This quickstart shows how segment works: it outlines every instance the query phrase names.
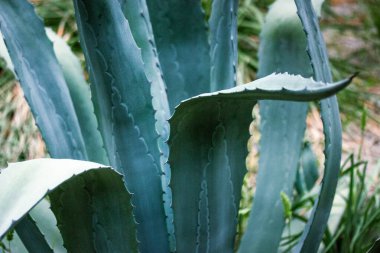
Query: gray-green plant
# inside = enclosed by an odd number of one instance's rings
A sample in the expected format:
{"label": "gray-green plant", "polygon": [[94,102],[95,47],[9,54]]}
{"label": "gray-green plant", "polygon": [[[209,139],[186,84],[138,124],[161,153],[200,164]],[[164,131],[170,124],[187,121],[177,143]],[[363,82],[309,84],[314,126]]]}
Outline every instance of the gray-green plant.
{"label": "gray-green plant", "polygon": [[[4,237],[13,228],[29,252],[65,251],[62,245],[70,252],[232,252],[234,248],[240,192],[246,170],[245,161],[252,109],[258,100],[276,100],[309,101],[330,97],[347,85],[351,78],[332,84],[325,50],[315,14],[309,1],[298,1],[301,19],[307,34],[307,41],[315,78],[321,82],[291,74],[267,74],[284,69],[263,70],[267,76],[247,84],[236,86],[237,59],[237,0],[214,0],[208,26],[206,24],[200,1],[116,0],[74,0],[78,30],[90,80],[90,89],[83,77],[79,63],[67,47],[54,48],[47,36],[42,22],[35,14],[32,6],[25,0],[0,0],[0,26],[17,75],[51,157],[60,159],[45,159],[13,164],[1,171],[0,180],[0,237]],[[335,191],[341,151],[340,121],[335,96],[321,102],[322,117],[326,139],[326,159],[324,179],[319,197],[300,242],[294,249],[298,252],[316,252],[325,229]],[[277,235],[285,220],[281,208],[263,207],[263,211],[281,213],[274,231]],[[291,142],[288,147],[273,154],[262,151],[262,155],[284,157],[291,152],[299,152]],[[239,252],[251,252],[247,244],[259,242],[247,232]],[[274,172],[273,180],[281,179],[292,187],[294,176]],[[281,201],[281,193],[290,196],[288,187],[277,194],[270,194],[270,201]],[[256,230],[267,241],[272,227]],[[274,130],[262,124],[263,131],[276,135],[281,126]],[[259,179],[260,184],[273,185],[272,179]],[[275,158],[278,169],[284,165],[281,159]],[[38,215],[44,212],[49,213],[49,204],[54,215]],[[270,146],[283,144],[274,139]],[[298,161],[300,155],[291,155],[292,160]],[[40,211],[28,212],[36,205]],[[250,217],[255,220],[255,205]],[[47,195],[48,199],[37,205]]]}

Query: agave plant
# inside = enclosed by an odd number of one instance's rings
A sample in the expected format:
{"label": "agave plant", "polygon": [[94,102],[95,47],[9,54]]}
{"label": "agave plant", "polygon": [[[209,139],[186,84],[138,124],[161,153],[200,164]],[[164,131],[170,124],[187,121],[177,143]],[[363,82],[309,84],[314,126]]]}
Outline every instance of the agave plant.
{"label": "agave plant", "polygon": [[[351,78],[332,84],[326,53],[313,10],[309,1],[298,1],[301,18],[308,35],[309,54],[317,81],[288,73],[267,75],[276,71],[292,71],[279,67],[262,67],[262,78],[248,84],[236,86],[237,44],[236,22],[237,0],[214,0],[208,28],[205,23],[200,1],[116,0],[74,0],[77,23],[90,81],[90,90],[82,75],[80,65],[67,46],[60,46],[59,39],[53,37],[54,47],[48,37],[42,23],[27,0],[0,0],[0,25],[16,73],[51,156],[58,159],[44,159],[12,164],[0,173],[0,239],[14,228],[27,250],[33,252],[69,251],[78,252],[233,252],[241,187],[246,170],[245,163],[252,107],[260,100],[310,101],[330,97],[349,84]],[[296,248],[297,252],[316,252],[324,231],[334,195],[340,159],[340,122],[336,99],[332,97],[322,101],[321,106],[326,138],[326,160],[324,180],[319,197],[304,234]],[[239,252],[251,252],[251,245],[269,240],[272,229],[277,238],[283,227],[282,207],[255,204],[250,219],[257,220],[255,209],[279,217],[275,227],[259,228],[260,240],[247,231]],[[286,167],[273,173],[273,180],[259,175],[257,195],[262,197],[260,184],[275,185],[282,180],[286,181],[285,192],[293,187],[295,174]],[[289,147],[274,154],[268,148],[261,150],[264,156],[278,156],[274,161],[277,167],[282,167],[284,158],[289,154],[294,165],[299,159],[298,143],[303,131],[297,131],[297,138]],[[264,135],[276,134],[282,126],[271,122],[274,126],[261,125]],[[271,203],[281,202],[281,187],[267,196]],[[267,145],[282,145],[283,139],[276,138]],[[261,57],[266,57],[271,51],[263,48]],[[302,59],[308,62],[305,54]]]}

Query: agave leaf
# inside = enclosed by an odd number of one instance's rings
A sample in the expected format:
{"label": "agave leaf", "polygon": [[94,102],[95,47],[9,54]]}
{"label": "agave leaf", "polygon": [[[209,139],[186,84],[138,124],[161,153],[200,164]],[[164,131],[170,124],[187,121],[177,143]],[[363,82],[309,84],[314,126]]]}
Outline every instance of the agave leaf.
{"label": "agave leaf", "polygon": [[299,165],[297,172],[295,187],[298,193],[298,194],[302,195],[306,193],[312,189],[316,182],[319,176],[319,172],[318,168],[317,159],[309,143],[305,143],[305,144],[301,152],[301,155]]}
{"label": "agave leaf", "polygon": [[[63,239],[57,226],[57,221],[51,208],[49,201],[44,197],[29,213],[30,217],[35,221],[38,227],[41,232],[45,237],[47,242],[55,253],[62,252],[67,252],[63,245]],[[20,223],[15,227],[18,227]]]}
{"label": "agave leaf", "polygon": [[183,100],[196,95],[209,91],[210,79],[210,61],[208,40],[204,14],[201,8],[201,0],[195,0],[191,1],[185,0],[146,0],[148,6],[159,58],[161,65],[164,79],[167,86],[167,90],[170,108],[173,113],[175,107]]}
{"label": "agave leaf", "polygon": [[214,0],[212,4],[212,11],[209,23],[210,27],[210,39],[211,69],[211,79],[210,81],[211,85],[210,89],[212,92],[233,87],[236,85],[237,51],[237,16],[238,0]]}
{"label": "agave leaf", "polygon": [[47,35],[52,42],[55,54],[62,69],[65,80],[67,84],[74,107],[77,116],[88,155],[88,160],[104,164],[109,164],[107,155],[104,149],[104,145],[99,130],[97,129],[98,125],[94,112],[94,107],[91,101],[91,95],[90,88],[85,79],[79,59],[74,54],[65,41],[50,29],[46,29]]}
{"label": "agave leaf", "polygon": [[37,253],[39,252],[43,253],[48,252],[53,252],[53,251],[47,242],[44,236],[41,232],[37,226],[35,221],[29,216],[31,215],[26,215],[26,217],[21,220],[20,221],[17,225],[16,227],[16,231],[25,247],[27,248],[28,252],[33,252]]}
{"label": "agave leaf", "polygon": [[[121,175],[102,165],[90,162],[71,160],[39,159],[25,162],[11,164],[0,173],[0,184],[4,190],[0,191],[0,211],[2,218],[0,225],[0,238],[31,210],[42,198],[48,194],[58,221],[58,226],[62,233],[65,245],[69,252],[93,252],[105,248],[110,252],[136,252],[137,243],[135,239],[134,224],[130,202],[130,196],[126,190]],[[105,237],[107,241],[101,240]]]}
{"label": "agave leaf", "polygon": [[133,1],[119,0],[124,14],[129,23],[132,33],[137,45],[141,50],[143,60],[146,74],[151,83],[152,104],[155,110],[156,130],[159,135],[157,140],[157,144],[160,150],[160,159],[155,161],[160,165],[163,174],[162,177],[162,189],[164,193],[164,204],[166,217],[166,221],[169,235],[170,246],[170,250],[174,252],[175,250],[175,244],[173,218],[171,206],[171,190],[169,186],[170,178],[170,168],[167,163],[169,149],[166,142],[169,134],[169,124],[167,120],[169,119],[170,115],[168,100],[165,88],[165,84],[162,76],[157,53],[146,1],[144,0]]}
{"label": "agave leaf", "polygon": [[129,174],[126,180],[127,189],[133,194],[132,202],[137,226],[137,238],[140,243],[139,249],[143,252],[168,252],[169,246],[162,192],[161,180],[162,172],[160,167],[161,151],[157,141],[160,137],[156,127],[160,126],[155,117],[157,113],[151,91],[156,82],[151,84],[147,77],[141,52],[135,42],[129,24],[125,18],[118,0],[74,0],[78,27],[81,35],[81,44],[85,55],[90,76],[94,102],[98,111],[100,128],[111,165],[117,170],[125,175]]}
{"label": "agave leaf", "polygon": [[207,249],[212,252],[232,252],[233,250],[237,219],[237,211],[243,177],[246,171],[244,161],[247,154],[248,127],[251,121],[250,117],[252,108],[258,99],[307,100],[316,99],[330,95],[347,85],[350,80],[348,79],[336,84],[326,86],[313,80],[287,74],[274,74],[245,85],[218,92],[203,94],[183,102],[179,105],[170,121],[171,130],[169,162],[172,169],[172,176],[171,185],[173,193],[173,210],[178,252],[186,252]]}
{"label": "agave leaf", "polygon": [[[241,241],[240,252],[277,252],[285,223],[285,217],[281,214],[284,212],[280,197],[282,192],[288,196],[292,196],[293,189],[306,125],[307,103],[283,101],[259,101],[261,122],[260,129],[259,167],[255,195],[246,231]],[[296,12],[296,7],[293,0],[278,0],[271,5],[260,34],[259,63],[258,76],[262,77],[270,74],[275,71],[287,72],[308,77],[312,76],[312,70],[306,50],[306,37],[302,30],[302,26]]]}
{"label": "agave leaf", "polygon": [[49,152],[53,157],[60,158],[66,158],[87,159],[87,155],[77,117],[64,79],[63,74],[54,54],[52,45],[45,33],[43,23],[36,15],[31,4],[24,0],[5,0],[1,2],[0,15],[1,30],[3,35],[17,75],[23,88],[24,93],[33,113],[37,124],[40,129]]}
{"label": "agave leaf", "polygon": [[[321,188],[319,195],[305,229],[298,244],[296,245],[295,252],[317,252],[319,246],[326,228],[328,219],[331,209],[338,181],[341,156],[341,137],[342,131],[338,105],[336,96],[321,101],[321,114],[325,138],[325,155],[324,174]],[[332,78],[328,58],[326,47],[318,23],[318,19],[312,6],[310,0],[306,1],[302,1],[296,0],[297,9],[307,37],[308,47],[308,51],[312,64],[316,80],[321,80],[325,82],[331,82]]]}

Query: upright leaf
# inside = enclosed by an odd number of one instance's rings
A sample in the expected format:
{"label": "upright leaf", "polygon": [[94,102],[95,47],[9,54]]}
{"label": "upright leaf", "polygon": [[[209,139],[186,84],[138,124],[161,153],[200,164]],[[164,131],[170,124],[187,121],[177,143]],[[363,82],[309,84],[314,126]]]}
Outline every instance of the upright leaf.
{"label": "upright leaf", "polygon": [[[325,155],[324,174],[321,189],[319,195],[305,229],[295,249],[295,252],[317,252],[319,246],[326,228],[328,219],[331,209],[336,189],[339,174],[341,155],[341,136],[342,132],[338,104],[335,96],[321,101],[321,113],[325,138]],[[301,19],[307,37],[308,47],[308,51],[312,64],[316,80],[321,80],[325,82],[331,82],[332,78],[328,58],[326,47],[318,23],[318,19],[312,6],[310,0],[296,0],[299,15]]]}
{"label": "upright leaf", "polygon": [[21,240],[29,252],[34,253],[45,253],[50,252],[52,253],[53,251],[47,242],[44,236],[41,232],[37,226],[35,222],[30,216],[31,215],[26,215],[26,217],[20,221],[19,222],[16,227],[16,231],[18,235],[19,235]]}
{"label": "upright leaf", "polygon": [[177,252],[199,252],[205,249],[211,252],[233,252],[237,217],[237,204],[240,200],[240,194],[243,177],[246,171],[244,161],[247,154],[246,144],[249,136],[248,128],[251,121],[250,117],[252,108],[258,99],[283,99],[305,101],[327,96],[342,88],[349,80],[330,86],[329,90],[312,80],[286,74],[271,75],[246,85],[242,85],[228,90],[201,95],[185,101],[179,105],[170,121],[171,129],[169,162],[172,169],[172,181],[174,221],[177,241]]}
{"label": "upright leaf", "polygon": [[[307,103],[283,101],[260,101],[260,128],[259,169],[256,182],[257,182],[254,200],[246,231],[241,243],[240,252],[277,252],[285,223],[285,219],[283,215],[283,206],[281,202],[281,193],[292,196],[293,189],[306,125]],[[270,8],[260,35],[259,62],[258,76],[262,77],[275,72],[288,72],[292,74],[299,74],[306,77],[312,76],[312,70],[306,50],[306,37],[303,32],[302,25],[296,12],[296,7],[293,0],[277,0]]]}
{"label": "upright leaf", "polygon": [[81,43],[86,59],[89,71],[95,107],[98,111],[100,128],[111,165],[120,172],[127,176],[126,183],[128,190],[133,194],[132,203],[137,226],[137,238],[140,243],[139,249],[143,252],[168,252],[169,248],[167,227],[163,201],[161,181],[162,172],[160,166],[161,151],[157,141],[160,137],[157,130],[160,125],[155,117],[157,114],[151,92],[156,82],[150,83],[146,75],[142,55],[133,38],[129,24],[123,14],[118,0],[76,0],[74,4],[78,26],[81,36]]}
{"label": "upright leaf", "polygon": [[81,65],[78,58],[74,54],[64,40],[61,38],[50,29],[45,29],[49,38],[53,43],[54,52],[61,67],[71,97],[81,130],[88,156],[88,160],[105,164],[109,164],[100,133],[98,129],[98,124],[94,112],[94,107],[91,101],[91,94],[89,86],[85,80]]}
{"label": "upright leaf", "polygon": [[165,86],[160,67],[149,15],[145,0],[131,1],[123,0],[119,0],[120,3],[125,16],[129,23],[132,33],[137,45],[141,50],[146,75],[151,83],[152,105],[155,110],[156,130],[159,135],[157,140],[157,144],[160,150],[160,156],[156,163],[159,164],[163,174],[162,177],[162,189],[164,193],[164,203],[168,232],[170,236],[170,250],[174,252],[175,250],[175,244],[173,218],[171,206],[171,190],[169,186],[170,178],[170,168],[167,163],[169,150],[168,145],[166,142],[170,132],[168,120],[170,116],[170,112],[168,102]]}
{"label": "upright leaf", "polygon": [[208,40],[204,14],[201,8],[201,0],[195,0],[191,1],[185,0],[146,0],[148,6],[159,58],[161,64],[163,75],[167,88],[170,109],[173,113],[175,107],[183,100],[196,95],[209,91],[210,69],[210,61]]}
{"label": "upright leaf", "polygon": [[210,81],[211,85],[210,90],[213,91],[234,87],[236,84],[237,54],[237,16],[238,0],[214,0],[212,4],[212,11],[210,21],[210,44],[211,64],[211,79]]}
{"label": "upright leaf", "polygon": [[87,155],[78,121],[75,112],[61,69],[54,54],[52,45],[46,35],[42,21],[37,17],[31,4],[24,0],[1,0],[0,17],[0,26],[17,75],[23,88],[24,93],[33,113],[36,122],[41,131],[44,140],[51,156],[59,158],[73,158],[87,160]]}
{"label": "upright leaf", "polygon": [[39,159],[31,161],[11,164],[0,173],[0,212],[2,216],[0,223],[0,238],[31,210],[44,196],[48,194],[62,234],[66,248],[70,252],[137,252],[137,247],[135,237],[135,230],[130,201],[130,196],[126,190],[121,175],[102,165],[89,162],[70,160]]}

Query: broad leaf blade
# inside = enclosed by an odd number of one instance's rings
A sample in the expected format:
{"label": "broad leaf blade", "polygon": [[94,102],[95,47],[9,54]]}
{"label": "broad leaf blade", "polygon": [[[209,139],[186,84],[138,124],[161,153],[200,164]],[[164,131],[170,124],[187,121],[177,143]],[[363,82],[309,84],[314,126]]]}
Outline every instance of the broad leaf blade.
{"label": "broad leaf blade", "polygon": [[[130,196],[125,189],[123,181],[119,174],[102,165],[89,162],[70,160],[39,159],[26,162],[16,163],[1,171],[0,178],[0,184],[2,188],[0,192],[0,211],[2,215],[0,226],[0,238],[10,229],[39,202],[48,193],[53,206],[59,205],[68,209],[63,214],[58,212],[57,208],[53,208],[58,220],[59,227],[62,233],[65,245],[69,252],[92,252],[99,247],[96,240],[94,247],[93,238],[109,238],[105,246],[120,252],[136,252],[136,244],[133,218],[130,203]],[[99,208],[99,203],[109,208]],[[82,202],[90,197],[90,202]],[[108,223],[103,223],[105,218]]]}
{"label": "broad leaf blade", "polygon": [[0,19],[1,29],[16,71],[18,77],[23,88],[24,93],[33,113],[37,124],[40,129],[49,152],[53,157],[62,158],[88,159],[78,122],[68,90],[60,67],[55,57],[51,43],[46,36],[42,21],[37,17],[31,4],[24,0],[3,0],[1,4],[0,13]]}
{"label": "broad leaf blade", "polygon": [[162,69],[165,82],[167,86],[167,90],[170,108],[173,113],[175,107],[183,100],[196,95],[209,91],[210,75],[210,64],[209,47],[204,14],[201,8],[201,0],[195,0],[191,1],[185,0],[146,0],[148,6],[159,58]]}
{"label": "broad leaf blade", "polygon": [[[246,231],[243,237],[239,250],[241,252],[277,252],[285,224],[285,220],[280,196],[282,192],[291,197],[293,189],[306,123],[307,103],[303,103],[284,101],[259,101],[261,123],[260,124],[259,168],[256,180],[257,184],[253,204]],[[258,76],[262,77],[275,72],[288,72],[292,74],[299,74],[306,77],[312,76],[312,70],[306,50],[306,37],[302,30],[302,26],[296,12],[296,7],[293,0],[277,0],[270,8],[260,35],[259,62]]]}
{"label": "broad leaf blade", "polygon": [[212,4],[212,11],[209,23],[210,27],[210,33],[211,75],[211,79],[210,81],[211,85],[210,89],[212,92],[233,87],[236,85],[237,53],[237,16],[238,0],[214,0]]}
{"label": "broad leaf blade", "polygon": [[[319,246],[326,228],[334,197],[338,180],[339,174],[341,155],[341,137],[342,131],[338,105],[336,96],[321,101],[321,113],[325,138],[325,155],[324,174],[321,189],[319,195],[305,229],[295,249],[295,252],[316,252]],[[325,44],[318,23],[318,19],[312,6],[310,0],[304,1],[296,0],[297,8],[307,37],[308,45],[308,51],[312,64],[316,80],[321,80],[325,82],[331,82],[332,78]]]}
{"label": "broad leaf blade", "polygon": [[155,118],[156,112],[153,103],[151,91],[151,84],[147,79],[141,54],[134,40],[128,23],[123,14],[118,0],[76,0],[74,3],[78,26],[81,36],[81,43],[86,59],[89,70],[95,106],[98,111],[100,129],[102,134],[111,165],[117,170],[127,176],[126,181],[127,188],[134,195],[132,200],[138,233],[137,238],[140,243],[139,249],[143,252],[167,252],[169,246],[162,192],[160,160],[161,152],[157,142],[159,135],[156,128],[157,122]]}
{"label": "broad leaf blade", "polygon": [[[331,95],[334,89],[327,93],[320,91],[325,89],[323,84],[319,84],[310,79],[305,79],[299,76],[293,76],[287,74],[271,75],[246,85],[242,85],[228,90],[201,95],[185,101],[179,105],[170,121],[171,129],[169,162],[172,169],[172,181],[174,221],[177,241],[177,252],[195,251],[205,249],[215,252],[233,252],[237,218],[237,203],[239,203],[242,180],[245,173],[244,158],[247,154],[246,144],[249,136],[248,130],[252,108],[258,99],[276,99],[299,100],[316,99]],[[327,87],[338,87],[343,88],[349,80]]]}
{"label": "broad leaf blade", "polygon": [[156,130],[159,135],[157,139],[157,144],[160,150],[160,159],[155,161],[160,165],[160,167],[163,173],[162,177],[162,189],[164,193],[164,204],[170,243],[170,247],[171,251],[175,252],[175,244],[173,218],[171,206],[171,190],[169,186],[170,178],[170,168],[167,162],[169,149],[166,142],[169,134],[169,124],[167,120],[169,119],[170,115],[168,100],[164,81],[161,72],[149,15],[145,0],[131,1],[119,0],[120,3],[125,16],[129,23],[132,34],[136,42],[137,46],[141,49],[142,57],[146,74],[151,83],[152,104],[155,110]]}

